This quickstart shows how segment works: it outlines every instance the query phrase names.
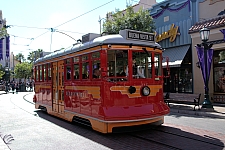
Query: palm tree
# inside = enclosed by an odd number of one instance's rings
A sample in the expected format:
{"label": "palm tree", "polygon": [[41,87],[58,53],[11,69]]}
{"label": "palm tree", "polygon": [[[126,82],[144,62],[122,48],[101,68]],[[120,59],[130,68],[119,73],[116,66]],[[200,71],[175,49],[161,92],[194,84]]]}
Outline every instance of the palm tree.
{"label": "palm tree", "polygon": [[29,54],[27,58],[28,62],[29,60],[31,64],[32,63],[35,61],[35,51],[31,51],[33,52],[29,52]]}
{"label": "palm tree", "polygon": [[18,53],[15,57],[15,60],[19,61],[21,64],[22,60],[24,63],[25,59],[24,56],[22,53]]}
{"label": "palm tree", "polygon": [[42,57],[43,51],[42,49],[38,49],[38,50],[30,52],[29,53],[28,58],[27,56],[27,60],[31,61],[29,62],[32,63],[39,58]]}

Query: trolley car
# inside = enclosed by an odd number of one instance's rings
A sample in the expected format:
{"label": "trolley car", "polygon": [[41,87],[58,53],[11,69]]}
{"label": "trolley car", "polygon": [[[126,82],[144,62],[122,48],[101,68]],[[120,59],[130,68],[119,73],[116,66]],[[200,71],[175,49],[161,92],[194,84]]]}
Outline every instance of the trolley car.
{"label": "trolley car", "polygon": [[[111,35],[87,34],[83,36],[81,41],[73,45],[73,47],[54,52],[39,59],[34,63],[35,93],[33,101],[35,102],[35,108],[45,110],[50,114],[72,122],[73,121],[91,126],[95,130],[104,133],[110,133],[121,127],[151,124],[161,125],[164,121],[164,116],[169,113],[169,107],[164,103],[163,96],[162,50],[160,45],[155,42],[155,38],[153,33],[143,32],[125,29],[120,31],[118,35]],[[94,75],[96,70],[99,75]]]}

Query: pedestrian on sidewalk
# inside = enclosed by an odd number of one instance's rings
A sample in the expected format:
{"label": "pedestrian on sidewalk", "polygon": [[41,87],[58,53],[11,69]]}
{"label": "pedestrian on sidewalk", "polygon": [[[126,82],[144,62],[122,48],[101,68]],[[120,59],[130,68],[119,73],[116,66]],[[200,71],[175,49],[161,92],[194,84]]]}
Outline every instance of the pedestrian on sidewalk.
{"label": "pedestrian on sidewalk", "polygon": [[11,85],[12,89],[12,93],[14,94],[15,86],[14,80]]}
{"label": "pedestrian on sidewalk", "polygon": [[16,84],[16,94],[18,94],[19,88],[19,84],[17,82]]}

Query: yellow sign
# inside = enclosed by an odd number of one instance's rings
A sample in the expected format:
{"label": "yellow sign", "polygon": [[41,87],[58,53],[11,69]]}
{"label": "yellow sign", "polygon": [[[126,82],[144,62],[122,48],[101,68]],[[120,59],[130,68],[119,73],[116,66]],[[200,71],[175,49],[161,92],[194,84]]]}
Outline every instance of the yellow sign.
{"label": "yellow sign", "polygon": [[168,31],[164,32],[161,34],[157,35],[157,32],[156,35],[156,42],[159,42],[165,39],[170,38],[170,42],[173,42],[176,38],[177,35],[180,35],[180,33],[178,33],[178,31],[179,27],[177,25],[176,28],[174,24],[173,23]]}

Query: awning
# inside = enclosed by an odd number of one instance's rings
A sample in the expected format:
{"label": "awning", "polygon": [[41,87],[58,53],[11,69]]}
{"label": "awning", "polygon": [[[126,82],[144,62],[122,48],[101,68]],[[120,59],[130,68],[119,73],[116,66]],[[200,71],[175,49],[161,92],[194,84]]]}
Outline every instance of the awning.
{"label": "awning", "polygon": [[172,67],[180,67],[181,64],[186,54],[189,49],[190,45],[184,45],[186,46],[182,46],[171,48],[169,48],[164,51],[162,55],[163,55],[164,59],[163,60],[163,64],[161,65],[165,66],[167,65],[166,58],[167,56],[169,59],[169,66]]}

